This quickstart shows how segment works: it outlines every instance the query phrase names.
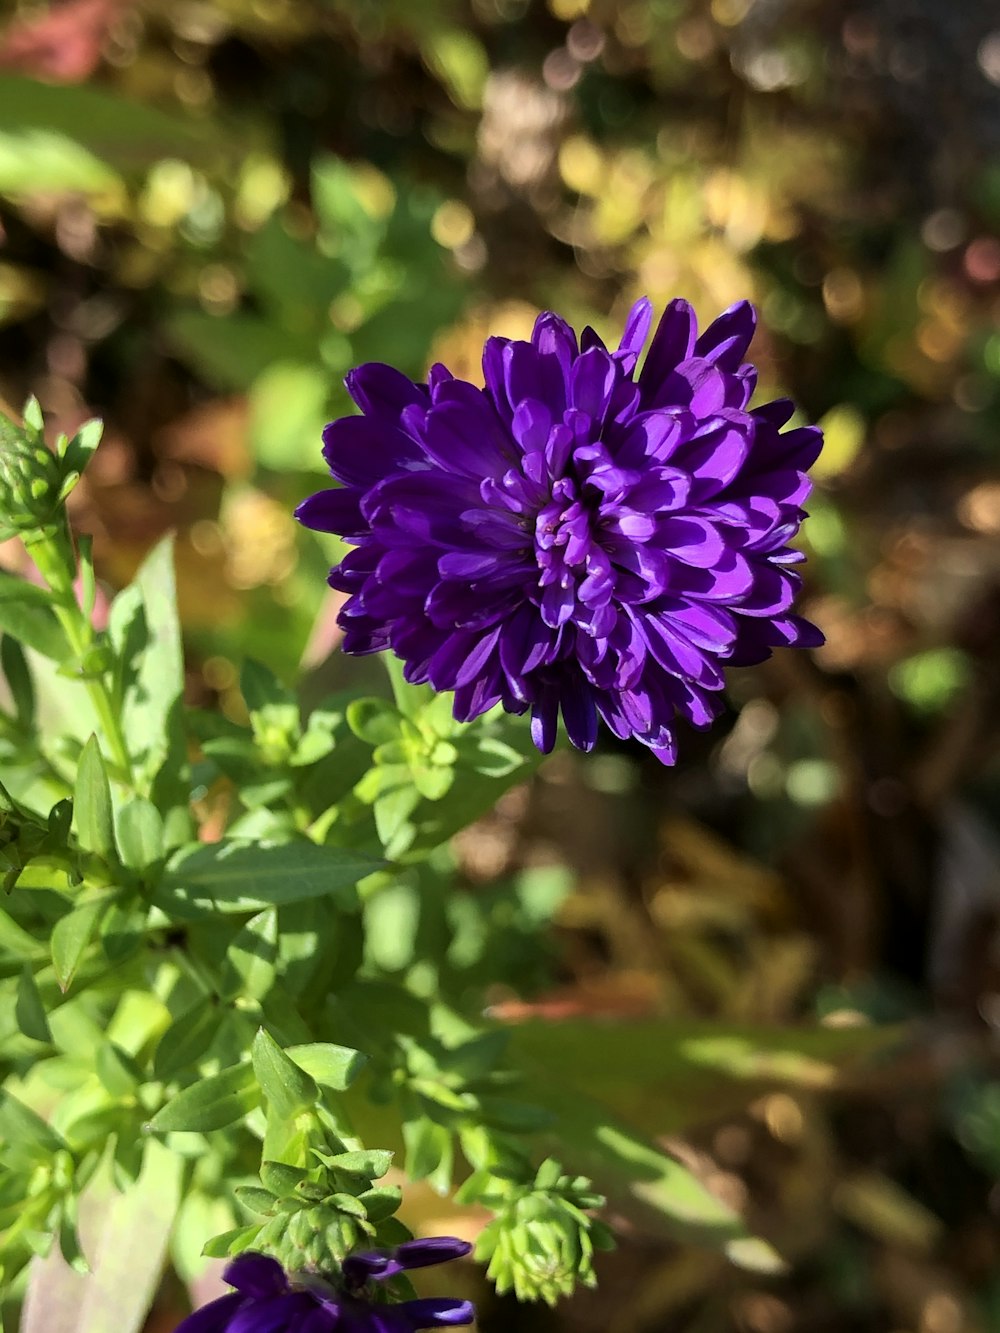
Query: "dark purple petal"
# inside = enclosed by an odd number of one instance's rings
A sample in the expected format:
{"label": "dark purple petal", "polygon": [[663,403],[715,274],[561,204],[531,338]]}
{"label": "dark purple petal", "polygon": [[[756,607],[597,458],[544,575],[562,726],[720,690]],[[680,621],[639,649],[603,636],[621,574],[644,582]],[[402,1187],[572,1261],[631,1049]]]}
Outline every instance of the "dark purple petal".
{"label": "dark purple petal", "polygon": [[349,393],[362,412],[369,417],[397,424],[401,414],[406,407],[424,401],[424,395],[420,388],[395,368],[381,363],[368,363],[354,369],[346,375],[345,383]]}
{"label": "dark purple petal", "polygon": [[591,750],[596,743],[598,719],[594,694],[582,677],[569,675],[563,687],[561,698],[561,709],[568,736],[573,745],[585,751]]}
{"label": "dark purple petal", "polygon": [[227,1266],[223,1274],[224,1280],[244,1295],[259,1299],[280,1295],[288,1290],[287,1278],[281,1265],[272,1257],[253,1252],[247,1252],[236,1257]]}
{"label": "dark purple petal", "polygon": [[531,343],[510,342],[503,348],[504,379],[507,397],[513,408],[526,397],[550,403],[560,414],[564,409],[566,388],[559,360],[554,356],[541,354]]}
{"label": "dark purple petal", "polygon": [[343,1261],[342,1272],[350,1287],[360,1287],[370,1280],[376,1280],[395,1275],[403,1270],[403,1266],[395,1257],[393,1253],[373,1252],[350,1253]]}
{"label": "dark purple petal", "polygon": [[401,1243],[394,1251],[394,1256],[403,1269],[410,1270],[438,1264],[463,1257],[471,1253],[472,1245],[468,1242],[451,1236],[442,1236],[417,1239]]}
{"label": "dark purple petal", "polygon": [[735,372],[739,369],[753,336],[756,324],[756,311],[748,301],[740,301],[732,306],[707,327],[695,344],[695,354],[714,362],[722,371]]}
{"label": "dark purple petal", "polygon": [[185,1318],[177,1328],[176,1333],[228,1333],[231,1318],[245,1298],[238,1292],[232,1292],[217,1299],[200,1308]]}
{"label": "dark purple petal", "polygon": [[[312,1296],[304,1292],[290,1292],[283,1295],[263,1300],[248,1300],[237,1309],[226,1327],[226,1333],[297,1333],[301,1320],[317,1308]],[[336,1324],[336,1315],[329,1314],[326,1326],[332,1331]]]}
{"label": "dark purple petal", "polygon": [[304,499],[296,509],[294,517],[306,527],[321,532],[333,533],[347,537],[362,536],[367,529],[367,525],[360,512],[360,492],[354,488],[329,488]]}
{"label": "dark purple petal", "polygon": [[502,419],[509,420],[512,406],[507,395],[504,362],[504,350],[509,342],[508,338],[492,337],[485,342],[482,363],[485,389]]}
{"label": "dark purple petal", "polygon": [[797,575],[789,573],[763,562],[755,561],[753,565],[754,580],[752,588],[735,602],[735,609],[744,615],[774,617],[788,610],[792,603],[798,589],[799,579]]}
{"label": "dark purple petal", "polygon": [[651,406],[660,402],[660,391],[669,374],[691,355],[695,344],[697,328],[694,312],[689,303],[683,300],[674,300],[668,304],[655,332],[638,381],[645,403]]}
{"label": "dark purple petal", "polygon": [[559,701],[557,689],[550,681],[540,683],[538,696],[533,705],[531,719],[531,731],[533,742],[542,753],[550,753],[554,746],[557,732]]}
{"label": "dark purple petal", "polygon": [[367,417],[347,417],[336,420],[325,427],[323,434],[324,445],[323,453],[332,473],[338,480],[353,485],[368,486],[377,483],[392,472],[404,467],[411,468],[423,465],[421,450],[417,444],[394,425],[383,424]]}
{"label": "dark purple petal", "polygon": [[517,453],[485,395],[460,381],[453,381],[440,393],[438,403],[428,413],[423,437],[424,451],[429,458],[447,471],[460,472],[479,481],[484,477],[499,475],[515,461]]}
{"label": "dark purple petal", "polygon": [[616,375],[615,365],[610,356],[600,348],[595,347],[579,356],[573,367],[570,388],[571,405],[588,416],[595,422],[603,421],[615,383]]}

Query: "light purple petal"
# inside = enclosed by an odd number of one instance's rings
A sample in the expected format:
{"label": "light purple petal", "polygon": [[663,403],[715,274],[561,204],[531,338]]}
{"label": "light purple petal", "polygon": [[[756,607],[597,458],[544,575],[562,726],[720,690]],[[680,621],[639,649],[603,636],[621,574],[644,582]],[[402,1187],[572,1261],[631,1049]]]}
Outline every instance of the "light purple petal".
{"label": "light purple petal", "polygon": [[411,1328],[417,1330],[462,1325],[470,1323],[475,1317],[474,1305],[466,1300],[446,1298],[424,1298],[404,1302],[398,1307],[407,1319]]}

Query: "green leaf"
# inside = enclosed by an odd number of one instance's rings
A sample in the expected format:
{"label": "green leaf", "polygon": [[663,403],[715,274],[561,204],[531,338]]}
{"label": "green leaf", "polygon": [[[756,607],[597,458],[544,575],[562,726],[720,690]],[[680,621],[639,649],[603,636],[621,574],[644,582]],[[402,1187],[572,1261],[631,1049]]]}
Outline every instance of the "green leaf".
{"label": "green leaf", "polygon": [[163,856],[164,832],[162,816],[154,805],[143,797],[135,797],[123,806],[119,814],[117,832],[122,859],[125,865],[134,870],[142,871],[158,862]]}
{"label": "green leaf", "polygon": [[260,1001],[267,995],[275,981],[278,938],[277,909],[269,908],[251,918],[236,935],[226,950],[226,961],[219,988],[220,997],[225,1000],[241,996]]}
{"label": "green leaf", "polygon": [[373,698],[351,700],[346,711],[346,718],[351,731],[360,739],[373,746],[377,746],[391,742],[399,738],[403,721],[403,716],[398,709],[387,701]]}
{"label": "green leaf", "polygon": [[113,195],[121,191],[121,177],[92,153],[67,135],[43,129],[19,128],[12,130],[5,127],[0,133],[0,192],[17,196],[38,191],[58,193],[95,194]]}
{"label": "green leaf", "polygon": [[452,1135],[448,1128],[423,1115],[407,1121],[403,1124],[403,1137],[406,1150],[406,1174],[413,1182],[426,1179],[439,1194],[446,1193],[450,1185],[453,1155]]}
{"label": "green leaf", "polygon": [[357,882],[379,868],[381,863],[339,848],[323,847],[306,841],[269,846],[226,839],[214,844],[196,844],[181,849],[168,864],[153,901],[173,916],[192,918],[211,912],[251,912],[271,906],[329,896],[340,908],[351,908],[357,899],[353,889]]}
{"label": "green leaf", "polygon": [[298,720],[298,706],[293,692],[283,685],[269,668],[254,659],[246,659],[240,672],[240,689],[249,713],[259,712],[270,706],[294,710],[294,720]]}
{"label": "green leaf", "polygon": [[81,425],[74,436],[66,443],[62,452],[63,466],[66,471],[81,476],[92,458],[102,438],[104,427],[101,419],[91,419]]}
{"label": "green leaf", "polygon": [[420,795],[414,785],[402,785],[377,798],[374,804],[374,814],[377,831],[388,858],[400,857],[411,845],[417,831],[410,819],[420,803]]}
{"label": "green leaf", "polygon": [[67,1148],[65,1142],[40,1116],[4,1089],[0,1089],[0,1155],[6,1166],[12,1168],[23,1165],[49,1164],[54,1153]]}
{"label": "green leaf", "polygon": [[283,1163],[264,1160],[260,1168],[260,1177],[264,1186],[273,1196],[280,1197],[294,1193],[306,1178],[307,1172],[305,1167],[296,1167]]}
{"label": "green leaf", "polygon": [[45,1008],[38,991],[33,972],[30,966],[26,964],[19,977],[15,1007],[15,1016],[18,1027],[22,1034],[38,1042],[51,1043],[52,1037]]}
{"label": "green leaf", "polygon": [[399,1208],[402,1197],[402,1192],[400,1186],[379,1186],[363,1193],[357,1197],[365,1207],[368,1219],[371,1223],[377,1223],[393,1215]]}
{"label": "green leaf", "polygon": [[44,944],[22,928],[7,912],[0,910],[0,951],[13,958],[22,960],[44,956]]}
{"label": "green leaf", "polygon": [[202,1253],[206,1258],[226,1258],[251,1247],[261,1230],[260,1224],[253,1226],[233,1228],[208,1240],[203,1246]]}
{"label": "green leaf", "polygon": [[131,1096],[143,1081],[142,1069],[132,1057],[114,1042],[108,1041],[98,1047],[95,1058],[95,1071],[99,1080],[109,1094],[117,1098]]}
{"label": "green leaf", "polygon": [[21,728],[27,731],[33,727],[35,712],[35,694],[30,672],[21,644],[11,634],[3,634],[0,638],[0,667],[6,680],[15,708],[16,715]]}
{"label": "green leaf", "polygon": [[0,123],[7,131],[42,130],[64,135],[107,161],[125,167],[145,166],[168,156],[190,161],[212,149],[212,137],[204,119],[185,119],[144,103],[128,100],[96,87],[47,83],[31,78],[7,74],[0,76]]}
{"label": "green leaf", "polygon": [[371,1180],[385,1176],[392,1164],[393,1152],[385,1150],[358,1150],[328,1156],[324,1155],[322,1159],[326,1165],[347,1173],[364,1177]]}
{"label": "green leaf", "polygon": [[59,1227],[59,1250],[66,1263],[73,1272],[81,1274],[89,1273],[89,1266],[83,1253],[76,1221],[76,1201],[72,1200],[72,1207],[67,1206],[64,1210]]}
{"label": "green leaf", "polygon": [[53,609],[49,591],[0,570],[0,628],[24,645],[59,663],[66,662],[70,656],[70,649]]}
{"label": "green leaf", "polygon": [[139,779],[146,793],[161,810],[187,802],[189,793],[186,780],[187,754],[182,718],[184,674],[180,625],[177,612],[172,537],[167,537],[155,546],[140,567],[134,582],[142,597],[146,640],[138,665],[125,689],[123,704],[124,727],[129,749],[140,768]]}
{"label": "green leaf", "polygon": [[449,791],[456,777],[455,768],[440,766],[434,767],[417,763],[411,770],[414,786],[419,794],[425,799],[435,801],[442,799]]}
{"label": "green leaf", "polygon": [[346,1091],[357,1078],[368,1061],[368,1056],[350,1048],[330,1043],[309,1043],[287,1047],[287,1054],[318,1083],[339,1092]]}
{"label": "green leaf", "polygon": [[317,1102],[319,1094],[315,1081],[293,1060],[285,1053],[264,1028],[259,1028],[252,1045],[253,1067],[260,1087],[279,1116],[290,1119]]}
{"label": "green leaf", "polygon": [[260,1216],[270,1216],[275,1210],[276,1199],[270,1191],[252,1186],[237,1186],[235,1192],[241,1204],[250,1212]]}
{"label": "green leaf", "polygon": [[154,1115],[145,1128],[151,1132],[162,1133],[182,1131],[201,1132],[223,1128],[244,1118],[259,1103],[258,1089],[252,1064],[246,1063],[233,1066],[203,1079],[179,1092]]}
{"label": "green leaf", "polygon": [[108,862],[115,862],[117,858],[111,790],[104,759],[96,736],[91,735],[83,749],[79,763],[74,798],[74,815],[78,839],[82,848],[99,856]]}
{"label": "green leaf", "polygon": [[110,902],[105,896],[84,902],[56,922],[52,930],[50,943],[52,960],[58,983],[63,991],[67,990],[70,984],[85,950],[93,935],[98,921]]}
{"label": "green leaf", "polygon": [[[241,671],[240,686],[250,717],[254,737],[269,763],[286,762],[297,743],[300,730],[299,707],[292,692],[282,685],[268,668],[252,660],[248,660]],[[255,749],[252,760],[255,768],[260,765],[260,759]]]}
{"label": "green leaf", "polygon": [[154,1057],[154,1072],[157,1078],[166,1081],[197,1068],[199,1062],[211,1045],[220,1029],[226,1012],[211,998],[207,997],[198,1001],[178,1016],[160,1039]]}

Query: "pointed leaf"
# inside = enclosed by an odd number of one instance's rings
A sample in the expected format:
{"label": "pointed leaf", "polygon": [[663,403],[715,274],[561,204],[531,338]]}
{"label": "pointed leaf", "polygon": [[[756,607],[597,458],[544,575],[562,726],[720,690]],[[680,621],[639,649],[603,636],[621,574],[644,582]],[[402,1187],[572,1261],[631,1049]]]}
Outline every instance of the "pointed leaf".
{"label": "pointed leaf", "polygon": [[147,555],[134,580],[142,595],[148,639],[133,686],[125,693],[124,710],[126,731],[131,741],[140,741],[142,776],[151,785],[148,793],[160,809],[188,801],[186,780],[187,754],[181,716],[184,679],[182,642],[178,613],[172,537],[166,537]]}
{"label": "pointed leaf", "polygon": [[276,973],[275,962],[277,956],[278,936],[277,908],[269,908],[250,919],[236,935],[226,949],[226,961],[219,989],[221,998],[229,999],[241,996],[260,1001],[267,995],[273,985]]}
{"label": "pointed leaf", "polygon": [[36,1113],[8,1092],[0,1088],[0,1142],[4,1145],[5,1165],[11,1167],[22,1164],[32,1165],[41,1162],[48,1164],[53,1153],[67,1147],[61,1137]]}
{"label": "pointed leaf", "polygon": [[329,896],[341,907],[351,907],[355,901],[354,884],[378,868],[381,863],[341,849],[300,842],[269,846],[229,839],[212,844],[195,844],[182,849],[170,860],[154,899],[164,910],[180,918],[200,916],[208,909],[212,912],[249,912],[284,903]]}
{"label": "pointed leaf", "polygon": [[289,1119],[318,1102],[319,1094],[316,1082],[285,1053],[265,1029],[259,1028],[252,1045],[253,1067],[260,1087],[279,1116]]}
{"label": "pointed leaf", "polygon": [[71,912],[59,919],[52,929],[50,944],[53,965],[60,988],[64,991],[68,989],[85,950],[103,913],[109,904],[109,899],[102,897],[83,902]]}
{"label": "pointed leaf", "polygon": [[209,997],[198,1001],[177,1017],[161,1038],[154,1055],[154,1073],[158,1079],[169,1080],[197,1068],[199,1061],[209,1048],[220,1028],[226,1011],[221,1008]]}
{"label": "pointed leaf", "polygon": [[146,1127],[150,1132],[161,1133],[180,1131],[202,1132],[223,1128],[244,1118],[258,1103],[259,1098],[253,1067],[249,1063],[233,1066],[184,1089],[169,1101],[151,1118]]}
{"label": "pointed leaf", "polygon": [[22,729],[29,730],[33,725],[35,713],[35,694],[30,672],[21,644],[11,634],[4,634],[0,639],[0,667],[6,680],[13,700],[18,721]]}
{"label": "pointed leaf", "polygon": [[162,816],[151,802],[141,797],[135,797],[121,808],[118,823],[118,840],[124,865],[139,871],[144,870],[158,862],[163,856],[164,832]]}
{"label": "pointed leaf", "polygon": [[85,746],[79,762],[74,798],[74,814],[78,838],[82,848],[101,857],[106,861],[117,861],[111,790],[104,759],[96,736],[91,735]]}
{"label": "pointed leaf", "polygon": [[47,1043],[52,1043],[52,1037],[45,1008],[38,991],[33,972],[30,966],[26,964],[19,977],[15,1007],[15,1016],[18,1027],[22,1034],[36,1041]]}
{"label": "pointed leaf", "polygon": [[368,1061],[368,1056],[350,1048],[329,1043],[309,1043],[287,1047],[287,1054],[318,1083],[337,1091],[346,1091],[356,1079]]}

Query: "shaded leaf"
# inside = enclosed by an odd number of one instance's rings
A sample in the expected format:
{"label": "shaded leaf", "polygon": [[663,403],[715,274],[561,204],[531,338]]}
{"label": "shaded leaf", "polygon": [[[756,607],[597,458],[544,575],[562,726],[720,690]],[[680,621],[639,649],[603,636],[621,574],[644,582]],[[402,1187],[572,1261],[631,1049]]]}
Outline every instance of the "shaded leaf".
{"label": "shaded leaf", "polygon": [[212,845],[197,844],[180,850],[169,862],[155,897],[156,903],[175,916],[197,916],[205,909],[221,912],[245,912],[312,898],[332,896],[341,907],[350,907],[355,901],[353,885],[379,867],[380,863],[351,852],[302,841],[267,847],[228,839]]}
{"label": "shaded leaf", "polygon": [[18,1027],[22,1034],[34,1040],[45,1043],[52,1043],[52,1037],[45,1008],[38,991],[32,968],[26,964],[22,970],[19,978],[15,1006],[15,1016]]}
{"label": "shaded leaf", "polygon": [[0,570],[0,628],[24,645],[59,663],[67,661],[70,655],[69,645],[53,610],[49,594],[46,590]]}
{"label": "shaded leaf", "polygon": [[70,984],[85,950],[93,935],[97,924],[108,903],[106,898],[98,898],[83,903],[57,921],[52,930],[50,945],[53,965],[60,988],[65,991]]}

